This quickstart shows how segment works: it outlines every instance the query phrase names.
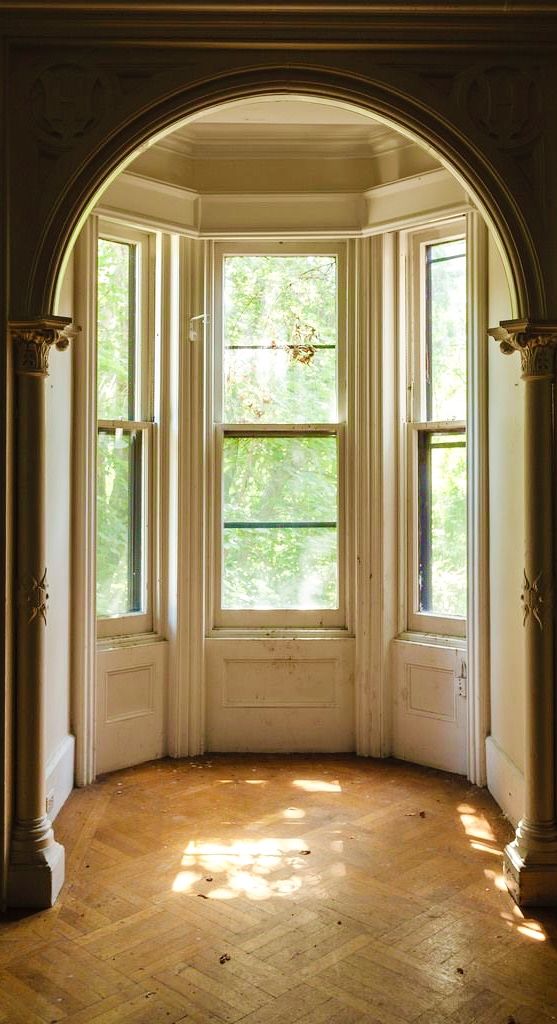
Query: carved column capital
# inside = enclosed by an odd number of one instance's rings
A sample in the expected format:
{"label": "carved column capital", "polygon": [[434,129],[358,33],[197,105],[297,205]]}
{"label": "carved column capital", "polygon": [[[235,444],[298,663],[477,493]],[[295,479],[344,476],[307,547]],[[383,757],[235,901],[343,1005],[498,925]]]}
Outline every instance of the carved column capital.
{"label": "carved column capital", "polygon": [[14,347],[14,360],[16,373],[31,376],[47,376],[49,371],[49,356],[52,345],[61,350],[66,349],[78,330],[70,328],[71,320],[66,317],[52,316],[26,321],[14,321],[9,324]]}
{"label": "carved column capital", "polygon": [[557,322],[531,321],[525,319],[521,320],[502,321],[500,326],[490,329],[487,333],[497,341],[503,354],[521,353],[522,378],[528,380],[554,380],[557,366]]}

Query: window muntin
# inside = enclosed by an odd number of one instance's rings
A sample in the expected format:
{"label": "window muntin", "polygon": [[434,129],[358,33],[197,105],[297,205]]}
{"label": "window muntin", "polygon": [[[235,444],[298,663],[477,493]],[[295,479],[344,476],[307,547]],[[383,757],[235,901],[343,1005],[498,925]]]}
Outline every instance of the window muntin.
{"label": "window muntin", "polygon": [[344,516],[342,510],[344,432],[338,413],[345,408],[341,322],[344,307],[341,284],[344,267],[344,246],[273,245],[216,247],[216,341],[214,407],[215,431],[215,626],[343,625],[344,619]]}
{"label": "window muntin", "polygon": [[97,559],[96,579],[98,634],[102,636],[148,631],[152,626],[151,572],[152,558],[149,524],[152,501],[150,464],[152,456],[152,384],[150,368],[150,338],[151,288],[149,258],[150,239],[146,234],[106,224],[101,227],[97,247]]}
{"label": "window muntin", "polygon": [[412,234],[410,251],[410,323],[413,327],[413,341],[409,353],[410,397],[408,447],[409,498],[408,547],[409,563],[408,628],[421,631],[464,636],[466,627],[467,554],[466,511],[467,467],[466,449],[467,351],[466,240],[457,221],[447,226]]}

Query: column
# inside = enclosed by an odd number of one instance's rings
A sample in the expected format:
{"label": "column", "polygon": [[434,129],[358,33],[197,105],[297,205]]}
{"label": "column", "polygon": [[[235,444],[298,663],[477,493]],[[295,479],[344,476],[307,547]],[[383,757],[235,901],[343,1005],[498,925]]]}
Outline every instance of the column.
{"label": "column", "polygon": [[526,670],[524,795],[524,816],[517,827],[515,840],[505,848],[503,873],[510,892],[520,906],[557,905],[556,739],[555,624],[555,454],[554,395],[557,343],[557,322],[503,321],[501,326],[489,332],[499,343],[503,354],[520,353],[525,391],[525,562],[521,599],[525,632]]}
{"label": "column", "polygon": [[15,591],[15,703],[16,725],[15,808],[8,878],[8,905],[12,907],[46,908],[52,906],[64,881],[64,848],[55,841],[51,824],[46,814],[44,720],[45,690],[45,633],[48,615],[48,581],[45,557],[46,527],[46,383],[51,348],[65,349],[70,341],[69,320],[63,317],[48,317],[26,322],[13,322],[10,326],[16,382],[15,399],[16,568]]}

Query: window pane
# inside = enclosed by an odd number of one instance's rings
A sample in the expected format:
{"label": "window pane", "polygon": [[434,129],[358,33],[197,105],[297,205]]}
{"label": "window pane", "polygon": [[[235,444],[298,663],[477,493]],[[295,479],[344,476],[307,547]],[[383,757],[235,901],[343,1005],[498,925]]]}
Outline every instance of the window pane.
{"label": "window pane", "polygon": [[224,421],[229,422],[326,422],[336,420],[337,273],[335,257],[315,255],[293,256],[229,256],[224,259]]}
{"label": "window pane", "polygon": [[224,543],[223,607],[229,609],[332,609],[337,607],[337,529],[328,527],[296,529],[224,528]]}
{"label": "window pane", "polygon": [[427,265],[426,324],[427,359],[426,368],[427,420],[466,419],[466,270],[465,239],[427,245],[426,256]]}
{"label": "window pane", "polygon": [[302,363],[292,358],[285,348],[269,349],[260,348],[256,351],[227,348],[225,354],[226,421],[231,423],[254,422],[268,423],[272,422],[293,423],[334,422],[337,417],[336,392],[336,354],[334,350],[316,349],[309,362]]}
{"label": "window pane", "polygon": [[99,238],[98,247],[97,369],[97,389],[98,418],[103,419],[134,419],[136,414],[135,407],[135,358],[136,336],[135,316],[136,300],[136,246]]}
{"label": "window pane", "polygon": [[128,433],[122,430],[110,431],[101,430],[98,435],[97,458],[97,615],[103,617],[142,611],[142,432]]}
{"label": "window pane", "polygon": [[423,431],[419,435],[418,443],[419,487],[419,610],[440,615],[466,616],[466,441],[464,433],[442,434]]}
{"label": "window pane", "polygon": [[228,437],[224,439],[223,510],[224,517],[223,564],[223,608],[335,608],[338,603],[337,568],[337,437],[272,437],[242,438]]}

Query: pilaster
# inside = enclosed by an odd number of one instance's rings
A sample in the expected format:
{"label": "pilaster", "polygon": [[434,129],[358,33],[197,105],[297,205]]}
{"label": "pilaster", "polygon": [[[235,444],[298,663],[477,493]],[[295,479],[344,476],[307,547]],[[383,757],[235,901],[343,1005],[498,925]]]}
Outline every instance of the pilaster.
{"label": "pilaster", "polygon": [[7,899],[10,907],[44,908],[53,905],[64,880],[64,848],[55,841],[51,824],[46,814],[44,732],[45,679],[45,632],[48,616],[48,574],[45,560],[46,536],[46,379],[51,348],[66,349],[73,333],[69,328],[70,321],[63,317],[45,317],[37,320],[10,323],[16,381],[16,714],[15,817],[11,840]]}
{"label": "pilaster", "polygon": [[517,827],[515,840],[505,848],[504,871],[509,891],[520,906],[557,904],[557,817],[556,794],[555,599],[555,436],[554,431],[557,324],[544,321],[516,320],[506,321],[488,333],[499,342],[503,354],[520,353],[525,391],[525,558],[521,600],[525,632],[526,668],[525,735],[525,799],[524,816]]}

